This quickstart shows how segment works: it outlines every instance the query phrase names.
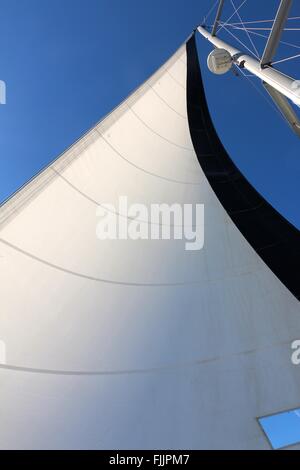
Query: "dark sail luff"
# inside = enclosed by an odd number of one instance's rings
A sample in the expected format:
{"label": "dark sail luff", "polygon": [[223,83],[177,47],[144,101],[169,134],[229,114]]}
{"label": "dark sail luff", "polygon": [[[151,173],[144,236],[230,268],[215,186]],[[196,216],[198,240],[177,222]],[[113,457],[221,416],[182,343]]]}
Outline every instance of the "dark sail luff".
{"label": "dark sail luff", "polygon": [[[300,232],[270,205],[247,180],[229,157],[217,134],[209,113],[202,80],[195,40],[195,35],[187,43],[188,74],[187,79],[187,101],[189,122],[193,144],[200,164],[212,188],[232,220],[250,244],[272,271],[299,300],[300,296]],[[209,155],[202,151],[209,149]]]}

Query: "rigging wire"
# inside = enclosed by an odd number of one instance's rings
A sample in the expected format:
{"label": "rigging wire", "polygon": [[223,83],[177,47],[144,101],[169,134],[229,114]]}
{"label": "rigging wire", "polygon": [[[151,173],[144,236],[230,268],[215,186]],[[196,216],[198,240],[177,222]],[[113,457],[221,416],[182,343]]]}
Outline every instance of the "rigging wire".
{"label": "rigging wire", "polygon": [[[267,20],[261,20],[251,21],[243,22],[244,25],[248,24],[261,23],[272,23],[276,20],[272,19],[273,20],[269,19]],[[292,17],[286,19],[289,21],[294,20],[298,20],[300,19],[299,15],[298,17]],[[243,23],[239,23],[235,22],[230,24],[236,26],[236,25],[240,25]]]}
{"label": "rigging wire", "polygon": [[[243,30],[246,32],[249,39],[252,45],[255,50],[255,55],[258,60],[259,58],[259,54],[257,49],[254,43],[251,38],[250,34],[251,34],[268,39],[268,36],[255,32],[258,31],[271,31],[273,28],[253,28],[249,27],[247,28],[244,26],[248,24],[263,23],[273,23],[275,20],[268,19],[264,20],[243,21],[239,13],[238,12],[243,5],[245,4],[246,0],[243,1],[241,5],[237,8],[232,0],[230,1],[235,11],[225,22],[220,22],[220,27],[218,30],[218,32],[225,28],[228,33],[231,34],[225,27],[226,26],[239,30]],[[280,43],[284,45],[292,47],[300,50],[300,46],[286,41],[281,40]],[[299,57],[299,55],[288,57],[272,63],[276,64],[290,60],[295,59]],[[230,19],[236,14],[239,18],[240,22],[229,23]],[[300,16],[295,16],[287,18],[288,21],[300,20]],[[237,37],[233,35],[233,37],[249,51],[250,51],[248,47],[241,41]],[[284,28],[284,31],[300,31],[300,28]],[[210,10],[210,14],[215,7],[215,6]],[[237,26],[241,25],[242,27]]]}
{"label": "rigging wire", "polygon": [[[238,64],[234,64],[237,69],[247,80],[260,96],[264,97],[263,98],[273,110],[275,110],[278,115],[279,113],[279,115],[282,120],[283,116],[280,111],[274,103],[266,95],[254,82],[250,80],[250,76],[244,72],[241,68],[236,65]],[[234,37],[237,41],[241,42],[238,38],[225,27],[223,28]],[[252,76],[256,78],[258,77],[254,76]]]}
{"label": "rigging wire", "polygon": [[[249,75],[247,74],[235,64],[234,63],[235,66],[241,74],[245,77],[250,84],[256,91],[267,103],[272,109],[276,111],[279,115],[281,119],[283,118],[282,114],[279,110],[274,104],[266,95],[254,82],[250,80]],[[253,75],[253,77],[257,78],[257,77]]]}
{"label": "rigging wire", "polygon": [[[251,52],[249,48],[244,44],[243,43],[243,42],[239,40],[240,39],[225,27],[224,28],[225,30],[240,43],[247,49]],[[285,76],[290,79],[291,77],[288,76],[288,75],[281,71],[281,74]],[[272,68],[272,67],[267,65],[266,67],[268,68]],[[240,68],[239,70],[241,70]]]}
{"label": "rigging wire", "polygon": [[[283,41],[281,39],[280,43],[284,45],[298,49],[300,49],[300,46],[289,42]],[[249,33],[253,35],[267,39],[268,39],[268,36],[261,33],[258,33],[254,31],[250,30],[250,31],[248,30]],[[237,29],[233,24],[229,24],[227,25],[233,28],[233,29]]]}
{"label": "rigging wire", "polygon": [[[272,62],[273,65],[281,63],[298,58],[300,57],[300,53],[296,55],[290,56],[286,58],[285,58]],[[300,46],[298,46],[294,44],[285,42],[286,41],[280,41],[280,43],[294,47],[298,49],[300,49]],[[242,30],[243,28],[232,27],[235,29]],[[262,35],[258,35],[266,38],[268,37],[263,35]],[[249,33],[253,33],[254,32],[250,30],[250,31],[248,30]],[[226,28],[225,28],[226,30],[228,29]],[[230,26],[232,25],[227,25]]]}
{"label": "rigging wire", "polygon": [[222,23],[222,24],[218,30],[217,33],[219,33],[228,23],[231,19],[236,13],[237,12],[239,11],[246,2],[248,0],[244,0],[242,3],[236,10],[225,22],[226,23]]}
{"label": "rigging wire", "polygon": [[217,6],[219,2],[219,0],[217,0],[215,3],[205,16],[204,15],[203,22],[205,23],[212,13]]}
{"label": "rigging wire", "polygon": [[[238,42],[259,60],[260,60],[258,51],[254,43],[251,38],[250,34],[252,34],[268,39],[268,36],[255,31],[271,31],[273,28],[246,28],[245,24],[262,23],[273,22],[276,20],[261,20],[249,22],[244,22],[238,12],[242,6],[246,3],[246,0],[237,8],[236,7],[233,0],[230,0],[235,12],[224,22],[220,22],[220,27],[217,32],[218,33],[224,28],[227,33],[229,34]],[[280,110],[274,103],[270,96],[264,92],[250,78],[258,78],[254,75],[245,73],[238,65],[234,63],[235,68],[241,73],[255,90],[280,117],[281,120],[285,117]],[[227,28],[227,26],[237,30],[243,30],[247,35],[255,51],[255,53],[248,48],[235,34]],[[300,57],[300,53],[296,55],[273,62],[272,65],[277,64]],[[236,14],[240,19],[240,23],[229,23],[230,19]],[[300,49],[300,46],[284,41],[280,41],[280,43],[289,46]],[[300,28],[284,28],[285,31],[299,31]],[[300,17],[292,17],[287,19],[292,20],[300,19]]]}
{"label": "rigging wire", "polygon": [[300,57],[300,54],[299,54],[289,57],[273,62],[272,61],[272,65],[277,64],[291,60],[295,59]]}
{"label": "rigging wire", "polygon": [[259,60],[260,60],[258,55],[257,57],[257,55],[253,53],[253,51],[249,48],[235,35],[223,25],[223,26],[227,33],[234,37],[235,40],[237,41],[253,55]]}
{"label": "rigging wire", "polygon": [[231,0],[231,3],[234,9],[236,14],[240,20],[242,24],[243,28],[247,35],[250,42],[251,43],[255,53],[257,56],[258,58],[259,54],[259,53],[249,33],[246,28],[240,15],[236,8],[235,4],[234,4],[233,0]]}
{"label": "rigging wire", "polygon": [[[248,26],[247,31],[252,31],[250,30],[257,31],[271,31],[272,29],[273,28],[265,27],[259,27],[255,28],[253,27],[249,27]],[[300,31],[300,28],[283,28],[283,31]],[[243,30],[244,28],[245,27],[236,26],[235,29],[238,29]]]}

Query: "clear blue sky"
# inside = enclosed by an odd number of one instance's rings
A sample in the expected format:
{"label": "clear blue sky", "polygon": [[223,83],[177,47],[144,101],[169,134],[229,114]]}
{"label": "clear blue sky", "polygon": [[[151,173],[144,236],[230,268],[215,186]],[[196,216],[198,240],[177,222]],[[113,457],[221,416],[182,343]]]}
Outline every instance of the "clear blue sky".
{"label": "clear blue sky", "polygon": [[[215,0],[107,0],[0,0],[1,21],[0,34],[0,78],[7,83],[7,104],[0,107],[0,201],[2,201],[60,153],[123,99],[173,52],[209,10]],[[244,78],[236,78],[231,74],[221,77],[211,76],[206,67],[206,59],[211,47],[199,36],[198,43],[208,101],[216,127],[229,153],[254,186],[282,213],[299,228],[300,224],[299,202],[300,198],[300,139],[294,136],[287,126],[268,104]],[[250,0],[239,10],[244,20],[273,18],[280,0]],[[300,59],[282,65],[282,70],[300,79]],[[300,32],[287,32],[286,39],[300,45]],[[277,56],[282,57],[299,53],[296,49],[282,47]],[[225,19],[232,13],[231,0],[226,0]],[[300,16],[300,2],[294,2],[293,15]],[[262,51],[265,41],[254,37],[258,50]],[[245,33],[238,36],[247,42]],[[238,6],[243,0],[234,0]],[[259,81],[252,79],[260,87]]]}

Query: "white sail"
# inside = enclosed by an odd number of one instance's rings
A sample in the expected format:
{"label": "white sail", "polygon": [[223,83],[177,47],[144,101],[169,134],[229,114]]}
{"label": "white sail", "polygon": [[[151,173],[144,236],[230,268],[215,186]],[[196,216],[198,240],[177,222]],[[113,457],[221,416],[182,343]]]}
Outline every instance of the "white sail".
{"label": "white sail", "polygon": [[[59,158],[13,196],[0,208],[0,339],[5,346],[5,363],[0,364],[0,448],[54,448],[133,449],[270,448],[255,418],[299,405],[300,372],[291,362],[291,342],[300,336],[299,301],[271,270],[241,233],[219,200],[199,163],[192,141],[188,117],[187,70],[187,52],[184,44],[171,59],[130,97]],[[96,235],[97,207],[107,203],[117,206],[121,196],[127,196],[130,203],[205,204],[205,236],[203,250],[186,251],[185,240],[99,240]],[[203,155],[209,155],[209,148],[203,150]]]}

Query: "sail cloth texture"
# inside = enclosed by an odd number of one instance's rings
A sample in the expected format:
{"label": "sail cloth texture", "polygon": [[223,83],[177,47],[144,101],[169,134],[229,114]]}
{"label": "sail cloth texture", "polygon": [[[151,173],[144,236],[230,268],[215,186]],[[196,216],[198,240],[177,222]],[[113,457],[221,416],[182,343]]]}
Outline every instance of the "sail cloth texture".
{"label": "sail cloth texture", "polygon": [[[254,225],[239,222],[238,213],[250,213],[255,225],[255,204],[265,204],[270,223],[268,234],[273,234],[274,212],[245,181],[226,154],[213,128],[205,101],[194,35],[156,73],[114,111],[9,200],[0,208],[0,338],[5,345],[5,364],[0,365],[1,415],[0,448],[137,449],[266,449],[270,447],[255,418],[299,406],[300,370],[291,363],[291,341],[300,338],[300,312],[295,283],[286,279],[267,256],[262,256],[262,244],[253,242]],[[205,242],[202,251],[186,251],[185,240],[100,240],[96,238],[97,207],[107,203],[118,205],[119,196],[127,196],[130,203],[205,204]]]}

